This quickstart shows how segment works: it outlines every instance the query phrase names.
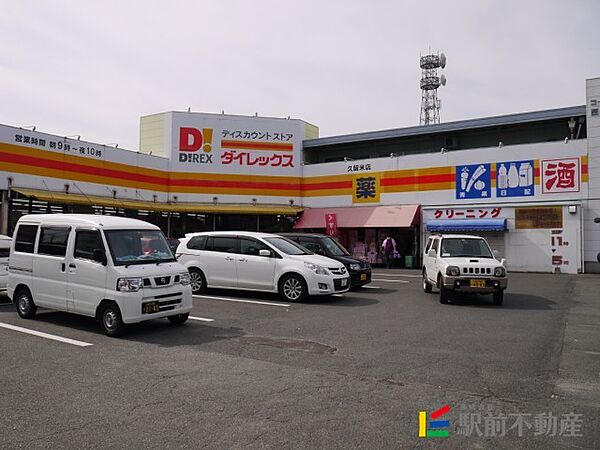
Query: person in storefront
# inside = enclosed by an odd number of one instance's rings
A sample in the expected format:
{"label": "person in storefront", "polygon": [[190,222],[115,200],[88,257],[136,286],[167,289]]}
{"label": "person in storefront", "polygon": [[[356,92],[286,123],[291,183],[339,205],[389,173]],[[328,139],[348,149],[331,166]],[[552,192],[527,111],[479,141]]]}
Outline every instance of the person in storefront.
{"label": "person in storefront", "polygon": [[397,253],[396,246],[396,242],[391,236],[387,236],[382,243],[382,252],[384,257],[384,261],[387,269],[392,268],[394,263],[394,253]]}

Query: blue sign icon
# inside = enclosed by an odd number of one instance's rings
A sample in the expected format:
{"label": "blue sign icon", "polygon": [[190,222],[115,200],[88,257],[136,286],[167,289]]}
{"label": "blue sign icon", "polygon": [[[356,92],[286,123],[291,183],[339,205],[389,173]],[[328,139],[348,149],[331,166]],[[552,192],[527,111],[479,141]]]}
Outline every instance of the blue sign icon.
{"label": "blue sign icon", "polygon": [[474,164],[472,165],[462,165],[456,166],[456,199],[470,199],[491,198],[491,164]]}
{"label": "blue sign icon", "polygon": [[522,161],[516,161],[500,162],[496,164],[496,196],[500,198],[505,197],[512,197],[535,196],[534,160],[524,160]]}

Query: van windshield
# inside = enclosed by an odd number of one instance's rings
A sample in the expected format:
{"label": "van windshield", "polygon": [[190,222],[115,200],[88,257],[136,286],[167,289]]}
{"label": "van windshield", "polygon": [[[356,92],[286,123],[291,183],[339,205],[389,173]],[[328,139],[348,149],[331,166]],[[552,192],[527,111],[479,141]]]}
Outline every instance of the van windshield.
{"label": "van windshield", "polygon": [[442,240],[441,253],[441,257],[469,257],[492,258],[491,252],[487,244],[483,239],[473,238],[445,238]]}
{"label": "van windshield", "polygon": [[147,264],[152,263],[171,262],[176,261],[162,232],[158,230],[105,230],[105,234],[112,258],[115,265]]}

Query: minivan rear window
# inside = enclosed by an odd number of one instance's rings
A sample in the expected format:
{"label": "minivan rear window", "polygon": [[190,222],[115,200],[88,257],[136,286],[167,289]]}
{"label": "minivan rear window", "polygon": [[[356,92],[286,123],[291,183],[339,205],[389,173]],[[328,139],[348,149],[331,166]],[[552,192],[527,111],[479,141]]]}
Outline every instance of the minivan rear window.
{"label": "minivan rear window", "polygon": [[206,245],[207,237],[206,235],[202,236],[195,236],[190,239],[187,244],[187,248],[189,249],[198,250],[204,250]]}
{"label": "minivan rear window", "polygon": [[40,241],[38,247],[38,254],[43,254],[53,256],[60,256],[64,257],[66,254],[67,243],[70,232],[70,227],[41,227]]}
{"label": "minivan rear window", "polygon": [[38,227],[38,225],[19,225],[16,236],[15,241],[15,251],[20,252],[29,253],[33,253]]}

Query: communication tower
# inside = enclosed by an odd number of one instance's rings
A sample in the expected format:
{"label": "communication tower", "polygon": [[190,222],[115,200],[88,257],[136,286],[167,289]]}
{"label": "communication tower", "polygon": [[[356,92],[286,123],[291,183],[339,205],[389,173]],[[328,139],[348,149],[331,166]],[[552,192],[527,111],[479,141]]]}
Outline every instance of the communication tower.
{"label": "communication tower", "polygon": [[422,91],[422,98],[420,118],[420,125],[426,125],[435,124],[440,122],[440,117],[441,101],[437,96],[437,89],[441,86],[446,86],[446,78],[444,74],[438,77],[438,69],[446,67],[446,57],[443,52],[439,54],[431,54],[420,56],[420,67],[422,70],[422,76],[420,82],[420,87]]}

